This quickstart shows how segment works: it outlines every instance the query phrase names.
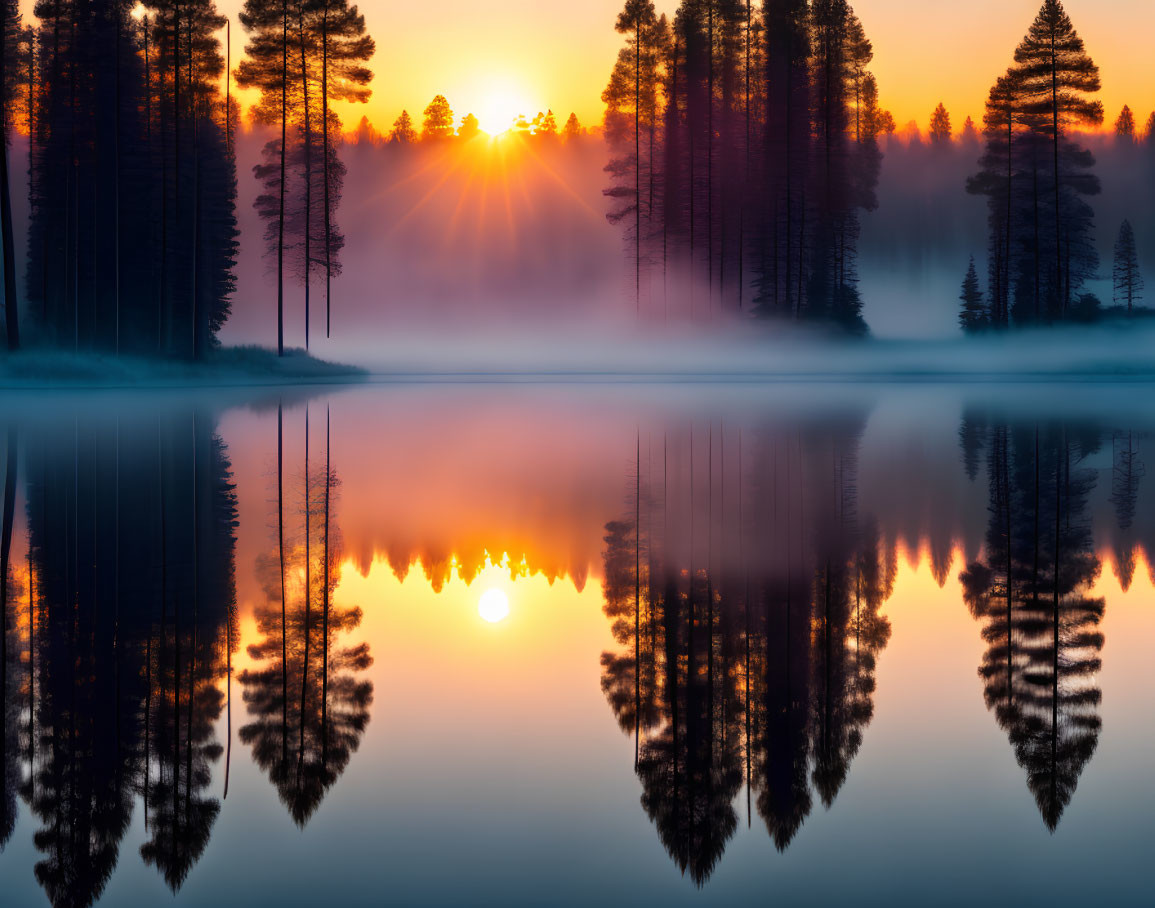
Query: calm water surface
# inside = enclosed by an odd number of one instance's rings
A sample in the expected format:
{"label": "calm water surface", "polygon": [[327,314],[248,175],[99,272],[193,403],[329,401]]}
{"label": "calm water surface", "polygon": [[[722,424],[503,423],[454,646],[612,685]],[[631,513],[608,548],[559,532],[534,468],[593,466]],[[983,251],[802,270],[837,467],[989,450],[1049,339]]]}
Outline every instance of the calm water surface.
{"label": "calm water surface", "polygon": [[1142,904],[1150,897],[1155,818],[1155,577],[1155,399],[1147,386],[800,387],[446,385],[179,395],[4,395],[0,407],[6,569],[0,755],[0,904],[17,905],[721,904],[726,898],[796,904]]}

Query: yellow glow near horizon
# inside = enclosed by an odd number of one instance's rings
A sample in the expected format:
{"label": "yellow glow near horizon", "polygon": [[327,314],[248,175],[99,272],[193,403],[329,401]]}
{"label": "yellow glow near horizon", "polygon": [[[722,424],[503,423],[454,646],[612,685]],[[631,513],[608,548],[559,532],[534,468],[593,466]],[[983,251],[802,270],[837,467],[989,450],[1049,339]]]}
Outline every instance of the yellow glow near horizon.
{"label": "yellow glow near horizon", "polygon": [[478,613],[484,620],[490,623],[496,623],[501,621],[509,615],[510,609],[509,599],[505,592],[497,588],[490,588],[483,593],[478,603]]}
{"label": "yellow glow near horizon", "polygon": [[[586,127],[600,123],[604,108],[600,98],[624,39],[613,27],[625,0],[586,0],[582,3],[542,3],[531,0],[444,0],[439,4],[398,4],[385,0],[363,0],[358,4],[378,50],[370,65],[376,76],[368,105],[340,102],[334,105],[348,131],[365,115],[384,133],[404,107],[416,119],[435,94],[445,94],[459,119],[471,111],[491,136],[506,132],[520,113],[531,119],[538,111],[552,108],[561,125],[572,110]],[[1043,0],[972,0],[963,12],[948,0],[851,0],[873,44],[875,56],[870,68],[878,78],[881,104],[892,112],[900,127],[914,118],[924,130],[936,103],[944,102],[957,130],[968,115],[980,122],[988,88],[1012,61],[1013,53]],[[1144,35],[1155,29],[1155,5],[1148,0],[1064,0],[1064,5],[1102,72],[1104,105],[1109,129],[1123,104],[1128,102],[1142,126],[1152,108],[1155,80]],[[217,10],[233,19],[231,63],[235,67],[249,38],[236,19],[244,0],[217,0]],[[483,111],[491,97],[500,96],[486,76],[496,64],[513,86],[513,106],[502,102],[494,112]],[[657,12],[673,16],[679,0],[656,0]],[[255,91],[239,91],[232,87],[245,109],[257,99]],[[18,0],[26,21],[31,21],[34,0]]]}
{"label": "yellow glow near horizon", "polygon": [[512,84],[505,82],[499,82],[487,87],[481,105],[475,113],[479,121],[480,129],[492,136],[498,136],[510,130],[519,116],[523,115],[532,120],[533,114],[529,109],[525,93]]}

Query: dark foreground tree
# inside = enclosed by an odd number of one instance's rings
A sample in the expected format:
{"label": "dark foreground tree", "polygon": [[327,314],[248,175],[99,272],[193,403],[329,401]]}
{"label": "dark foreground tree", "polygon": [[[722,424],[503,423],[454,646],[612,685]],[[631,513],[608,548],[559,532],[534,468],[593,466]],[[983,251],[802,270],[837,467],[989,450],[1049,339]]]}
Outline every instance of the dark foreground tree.
{"label": "dark foreground tree", "polygon": [[78,0],[42,0],[37,6],[35,90],[31,106],[30,214],[26,283],[29,319],[43,341],[76,350],[125,351],[199,358],[214,346],[217,332],[229,314],[236,253],[235,172],[229,128],[234,126],[219,85],[224,63],[217,34],[224,22],[210,0],[149,2],[139,22],[125,2],[91,4]]}
{"label": "dark foreground tree", "polygon": [[1102,123],[1102,106],[1091,97],[1099,88],[1098,72],[1059,2],[1047,0],[1015,54],[1016,63],[990,89],[984,121],[985,147],[979,172],[968,181],[968,192],[987,196],[990,228],[988,293],[992,325],[1052,323],[1065,320],[1094,318],[1099,300],[1082,291],[1085,282],[1096,275],[1099,261],[1093,235],[1093,211],[1085,199],[1101,191],[1093,170],[1095,158],[1072,138],[1073,127]]}
{"label": "dark foreground tree", "polygon": [[18,63],[15,59],[21,30],[19,9],[16,0],[4,0],[0,6],[0,248],[3,273],[3,302],[5,310],[5,326],[8,350],[13,351],[20,348],[19,317],[15,270],[15,251],[8,153],[9,133],[15,111]]}

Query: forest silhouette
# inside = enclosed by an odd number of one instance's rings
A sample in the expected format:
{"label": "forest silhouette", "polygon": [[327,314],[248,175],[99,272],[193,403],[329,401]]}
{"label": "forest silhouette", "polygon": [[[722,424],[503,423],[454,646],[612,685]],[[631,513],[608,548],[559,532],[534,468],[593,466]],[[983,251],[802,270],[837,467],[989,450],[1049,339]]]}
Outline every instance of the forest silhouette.
{"label": "forest silhouette", "polygon": [[[605,198],[600,204],[589,186],[572,184],[586,206],[602,205],[626,244],[625,276],[598,243],[600,283],[579,260],[567,271],[565,241],[554,245],[549,258],[579,294],[605,294],[616,281],[644,321],[744,319],[819,323],[838,333],[868,334],[862,286],[886,268],[880,244],[899,237],[912,254],[938,254],[933,230],[893,233],[885,208],[903,203],[885,175],[895,168],[915,187],[918,170],[953,172],[952,149],[971,157],[966,191],[987,201],[987,248],[960,250],[950,267],[960,274],[973,254],[977,270],[965,280],[959,323],[965,333],[1149,314],[1141,301],[1150,217],[1130,200],[1100,228],[1115,239],[1110,296],[1094,288],[1111,247],[1098,233],[1092,200],[1100,194],[1100,73],[1060,0],[1046,0],[990,92],[980,128],[969,116],[960,129],[942,103],[929,113],[925,137],[915,125],[897,129],[871,69],[874,51],[864,24],[846,0],[684,0],[672,16],[658,15],[651,0],[628,0],[614,24],[625,41],[603,93],[606,115],[590,136],[574,115],[527,111],[510,124],[509,136],[533,142],[534,157],[561,182],[572,182],[562,148],[604,144]],[[376,45],[358,9],[343,0],[248,0],[238,19],[247,39],[242,59],[230,60],[226,41],[233,24],[208,0],[189,3],[39,2],[34,23],[25,25],[14,0],[5,0],[0,77],[6,131],[0,195],[6,346],[204,360],[236,307],[246,309],[245,325],[268,320],[264,288],[242,277],[241,260],[260,259],[275,284],[277,353],[284,354],[287,329],[308,347],[320,330],[347,338],[363,314],[366,273],[349,281],[344,295],[338,278],[366,272],[365,252],[351,257],[346,193],[363,197],[372,178],[360,170],[349,186],[349,156],[369,153],[400,182],[429,172],[434,188],[461,166],[444,148],[486,140],[475,115],[455,113],[447,96],[437,95],[417,117],[404,110],[384,132],[366,120],[346,126],[336,111],[370,99]],[[1154,137],[1127,105],[1114,120],[1111,167],[1124,160],[1131,180],[1149,180]],[[407,213],[389,210],[356,230],[388,246]],[[394,328],[402,326],[408,296],[423,290],[402,284],[387,298]],[[238,168],[238,146],[250,132],[261,137],[258,161]],[[501,279],[488,273],[490,311],[500,316]],[[961,217],[969,202],[954,183],[943,198]],[[257,98],[250,110],[241,110],[237,89]],[[28,205],[24,242],[15,234]],[[469,294],[468,270],[456,291]]]}

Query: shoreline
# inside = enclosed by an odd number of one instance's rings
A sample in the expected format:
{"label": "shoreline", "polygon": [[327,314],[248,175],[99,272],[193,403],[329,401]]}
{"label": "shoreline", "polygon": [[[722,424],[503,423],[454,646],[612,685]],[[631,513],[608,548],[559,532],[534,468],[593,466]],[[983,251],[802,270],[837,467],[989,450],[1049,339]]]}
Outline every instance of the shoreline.
{"label": "shoreline", "polygon": [[273,350],[255,346],[236,346],[215,350],[202,362],[151,358],[134,355],[119,356],[100,353],[74,353],[35,347],[0,355],[0,390],[12,391],[93,390],[163,390],[353,384],[365,381],[370,372],[359,367],[318,359],[294,347],[279,358]]}

